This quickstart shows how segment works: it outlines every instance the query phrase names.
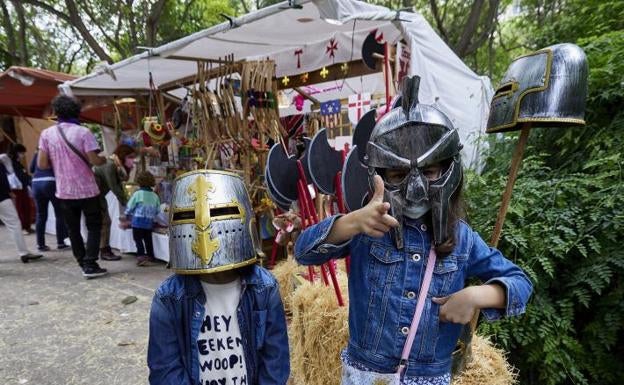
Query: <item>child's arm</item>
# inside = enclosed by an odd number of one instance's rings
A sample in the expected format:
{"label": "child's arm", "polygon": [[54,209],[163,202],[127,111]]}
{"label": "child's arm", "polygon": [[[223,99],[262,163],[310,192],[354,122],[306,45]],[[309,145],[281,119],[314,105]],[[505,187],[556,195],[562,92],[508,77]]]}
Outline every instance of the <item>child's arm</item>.
{"label": "child's arm", "polygon": [[127,203],[126,208],[124,215],[125,214],[127,218],[132,216],[136,207],[137,201],[137,197],[136,192],[135,192]]}
{"label": "child's arm", "polygon": [[149,381],[150,385],[192,385],[187,371],[186,371],[182,362],[182,357],[176,335],[176,326],[165,301],[156,293],[153,299],[150,313],[149,326],[149,333],[147,362],[150,370],[149,377]]}
{"label": "child's arm", "polygon": [[267,385],[285,385],[288,381],[290,371],[289,356],[289,346],[285,315],[283,306],[277,284],[270,289],[267,310],[264,344],[258,355],[258,384]]}
{"label": "child's arm", "polygon": [[468,324],[475,310],[481,310],[487,320],[491,321],[499,319],[503,316],[517,316],[523,313],[532,291],[532,284],[522,269],[507,259],[496,249],[488,246],[477,233],[469,230],[473,243],[469,256],[468,276],[475,276],[486,283],[482,285],[467,287],[447,297],[439,298],[434,298],[434,302],[442,305],[440,311],[440,319],[444,321]]}
{"label": "child's arm", "polygon": [[346,248],[354,237],[362,233],[373,237],[380,238],[392,228],[399,225],[398,221],[387,213],[390,207],[388,202],[383,202],[384,187],[381,177],[375,176],[375,189],[373,197],[365,207],[342,216],[335,216],[327,219],[305,230],[298,239],[295,246],[295,256],[298,262],[305,265],[318,264],[324,263],[328,260],[346,255]]}
{"label": "child's arm", "polygon": [[506,297],[505,289],[500,285],[495,283],[473,286],[469,286],[449,296],[438,298],[432,298],[433,302],[441,305],[439,315],[440,321],[453,323],[466,324],[470,322],[475,312],[481,309],[504,309]]}

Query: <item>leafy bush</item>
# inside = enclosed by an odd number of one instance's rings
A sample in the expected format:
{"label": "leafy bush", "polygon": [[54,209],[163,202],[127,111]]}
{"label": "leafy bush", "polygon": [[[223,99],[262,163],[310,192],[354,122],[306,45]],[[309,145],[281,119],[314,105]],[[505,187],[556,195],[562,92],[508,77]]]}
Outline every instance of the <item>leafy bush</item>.
{"label": "leafy bush", "polygon": [[[621,366],[624,355],[624,287],[622,278],[624,267],[624,156],[621,152],[624,148],[624,30],[578,41],[586,50],[590,66],[590,91],[586,116],[588,126],[567,129],[533,128],[515,188],[499,247],[504,254],[524,268],[534,283],[534,294],[524,317],[492,324],[481,322],[480,331],[494,336],[495,340],[511,351],[510,358],[521,371],[522,384],[624,384],[624,371]],[[468,173],[466,189],[469,217],[474,228],[485,236],[492,232],[516,139],[514,134],[501,137],[491,136],[484,169],[480,175]]]}

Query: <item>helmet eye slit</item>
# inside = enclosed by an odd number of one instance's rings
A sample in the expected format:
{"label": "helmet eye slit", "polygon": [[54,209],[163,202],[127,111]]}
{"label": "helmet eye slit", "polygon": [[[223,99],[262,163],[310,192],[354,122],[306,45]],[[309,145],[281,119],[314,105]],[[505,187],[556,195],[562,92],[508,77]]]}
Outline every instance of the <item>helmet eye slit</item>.
{"label": "helmet eye slit", "polygon": [[384,181],[387,186],[392,188],[396,188],[404,182],[410,173],[410,169],[404,168],[406,169],[400,168],[382,168],[384,169],[379,168],[377,171]]}
{"label": "helmet eye slit", "polygon": [[174,212],[173,217],[173,221],[190,220],[194,219],[195,217],[195,211],[193,210],[186,210],[182,211]]}
{"label": "helmet eye slit", "polygon": [[212,208],[210,210],[210,215],[213,219],[224,216],[240,215],[240,211],[238,207],[236,206],[228,206],[224,207]]}

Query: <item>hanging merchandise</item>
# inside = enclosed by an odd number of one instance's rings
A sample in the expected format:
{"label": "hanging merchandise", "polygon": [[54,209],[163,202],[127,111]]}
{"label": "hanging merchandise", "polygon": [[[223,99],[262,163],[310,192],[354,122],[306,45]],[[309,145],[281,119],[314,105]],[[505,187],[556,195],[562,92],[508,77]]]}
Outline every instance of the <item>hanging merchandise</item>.
{"label": "hanging merchandise", "polygon": [[365,113],[371,109],[371,93],[360,93],[360,94],[349,95],[348,114],[350,122],[354,125],[356,125]]}
{"label": "hanging merchandise", "polygon": [[157,116],[147,116],[142,119],[142,124],[144,133],[148,135],[151,140],[151,143],[158,144],[162,142],[165,137],[166,132],[164,127],[160,124]]}
{"label": "hanging merchandise", "polygon": [[339,99],[335,99],[337,100],[332,100],[322,103],[320,107],[321,121],[322,125],[330,131],[330,137],[340,136],[335,134],[342,124],[341,108],[341,104]]}
{"label": "hanging merchandise", "polygon": [[399,42],[397,45],[397,55],[398,61],[395,61],[397,68],[395,68],[396,78],[397,83],[400,84],[403,78],[403,77],[407,76],[409,72],[411,52],[408,45],[403,42]]}

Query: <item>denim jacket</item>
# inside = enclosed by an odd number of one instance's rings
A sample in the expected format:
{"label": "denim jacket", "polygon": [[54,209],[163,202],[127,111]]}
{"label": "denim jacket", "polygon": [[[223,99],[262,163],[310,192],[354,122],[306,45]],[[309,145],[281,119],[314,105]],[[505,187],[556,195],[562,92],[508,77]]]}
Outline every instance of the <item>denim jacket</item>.
{"label": "denim jacket", "polygon": [[[198,277],[190,275],[173,275],[163,282],[154,295],[150,315],[148,353],[147,360],[150,371],[149,378],[150,385],[199,385],[199,361],[198,348],[196,343],[204,313],[205,294]],[[243,344],[247,373],[247,385],[285,385],[290,373],[288,341],[284,311],[276,280],[268,271],[257,265],[241,269],[242,293],[237,313]]]}
{"label": "denim jacket", "polygon": [[[331,259],[343,257],[350,254],[349,297],[349,340],[347,351],[349,358],[377,372],[390,373],[396,370],[415,310],[419,291],[423,279],[431,238],[427,225],[416,220],[407,219],[404,228],[404,250],[397,250],[388,232],[383,238],[373,238],[361,233],[341,245],[328,244],[326,239],[337,216],[333,216],[305,230],[297,240],[295,253],[297,261],[305,265],[319,265]],[[491,248],[464,222],[459,222],[456,231],[457,245],[448,256],[437,258],[432,280],[423,312],[408,361],[406,376],[439,376],[450,372],[452,361],[451,356],[463,325],[439,321],[439,305],[431,301],[432,297],[448,296],[464,288],[466,280],[471,277],[477,277],[487,284],[496,282],[506,289],[506,309],[483,309],[482,313],[489,322],[504,316],[516,316],[523,313],[532,290],[532,284],[521,269],[503,256],[498,250]]]}

